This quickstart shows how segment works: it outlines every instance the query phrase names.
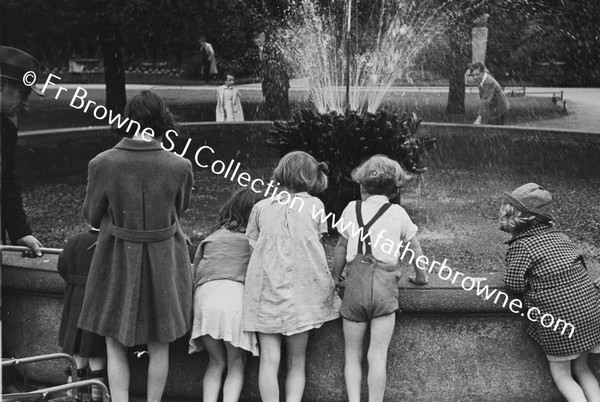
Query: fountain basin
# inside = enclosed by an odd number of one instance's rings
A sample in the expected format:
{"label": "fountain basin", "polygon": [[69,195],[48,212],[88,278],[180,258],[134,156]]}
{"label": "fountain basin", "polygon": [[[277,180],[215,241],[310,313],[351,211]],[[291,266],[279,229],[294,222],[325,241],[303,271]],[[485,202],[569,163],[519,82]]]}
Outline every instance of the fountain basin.
{"label": "fountain basin", "polygon": [[[427,158],[431,168],[456,168],[497,170],[509,173],[554,174],[565,176],[597,178],[600,174],[600,135],[596,133],[503,126],[480,126],[438,123],[421,123],[418,135],[436,137],[438,142]],[[18,171],[24,181],[39,181],[87,172],[87,163],[97,154],[115,144],[117,140],[110,132],[108,127],[92,127],[84,129],[47,130],[21,133],[17,150]],[[265,145],[269,130],[273,129],[273,123],[266,121],[236,123],[216,123],[210,122],[184,123],[180,132],[182,138],[177,138],[175,152],[182,153],[188,140],[192,140],[184,156],[193,161],[195,152],[203,145],[208,145],[215,150],[215,158],[224,160],[235,159],[247,167],[270,167],[277,163],[277,151]]]}
{"label": "fountain basin", "polygon": [[[432,275],[431,285],[425,288],[416,288],[404,283],[400,293],[400,307],[403,311],[398,317],[388,359],[388,400],[401,401],[460,400],[497,401],[562,400],[551,380],[546,360],[540,349],[525,333],[527,324],[522,318],[479,297]],[[458,169],[478,171],[497,171],[503,174],[526,174],[534,179],[540,175],[553,175],[577,178],[585,177],[595,182],[600,174],[600,135],[587,133],[502,127],[475,127],[468,125],[422,124],[420,134],[439,137],[437,147],[428,155],[430,169]],[[59,351],[57,339],[62,303],[63,282],[56,272],[56,256],[47,256],[41,259],[27,259],[5,252],[2,265],[3,319],[3,345],[6,356],[20,357]],[[23,176],[32,178],[51,169],[53,177],[78,173],[97,152],[109,147],[113,140],[101,131],[37,133],[23,137],[19,150]],[[271,167],[277,160],[277,152],[263,145],[271,122],[236,124],[194,123],[183,126],[193,141],[186,156],[192,158],[194,151],[203,145],[208,145],[215,150],[214,158],[226,161],[233,159],[246,166]],[[343,373],[343,338],[340,319],[311,334],[307,359],[306,401],[345,401]],[[180,339],[171,346],[171,368],[165,394],[167,399],[177,400],[198,398],[201,394],[202,374],[206,364],[206,354],[187,355],[186,339]],[[53,384],[64,382],[63,366],[52,362],[26,367],[30,381]],[[250,358],[248,363],[246,384],[243,393],[244,400],[259,400],[257,380],[259,359]],[[142,394],[145,388],[145,360],[130,356],[133,372],[131,389],[134,394]],[[502,285],[500,272],[477,273],[486,277],[490,286],[499,290]],[[596,357],[591,357],[595,374],[600,374],[600,366]],[[84,146],[76,142],[84,140],[89,152],[74,152]],[[186,144],[182,141],[176,150],[180,152]],[[598,269],[593,269],[592,278],[598,276]],[[59,162],[68,156],[69,164]],[[439,261],[445,256],[436,256]]]}
{"label": "fountain basin", "polygon": [[[417,288],[404,282],[400,292],[400,309],[388,356],[388,379],[387,400],[402,401],[458,400],[499,401],[560,400],[558,392],[552,383],[545,358],[540,349],[525,333],[527,323],[519,317],[476,295],[473,291],[468,292],[434,276],[428,288]],[[19,357],[60,351],[57,340],[62,304],[63,283],[56,271],[56,256],[46,256],[41,259],[26,259],[15,253],[4,253],[2,269],[4,348],[7,356]],[[307,355],[307,383],[304,401],[346,401],[343,374],[343,337],[340,318],[311,333]],[[170,346],[170,370],[164,397],[169,400],[197,399],[201,394],[201,382],[207,359],[206,353],[187,355],[187,339],[180,339]],[[63,363],[49,362],[26,367],[29,381],[47,384],[58,384],[65,381]],[[131,394],[142,395],[145,389],[147,357],[139,359],[130,354],[132,369]],[[247,401],[260,400],[258,392],[258,358],[250,358],[246,369],[247,377],[242,396]],[[501,290],[501,280],[492,274],[486,276],[491,287]],[[593,356],[592,361],[596,373],[600,374],[599,360]]]}

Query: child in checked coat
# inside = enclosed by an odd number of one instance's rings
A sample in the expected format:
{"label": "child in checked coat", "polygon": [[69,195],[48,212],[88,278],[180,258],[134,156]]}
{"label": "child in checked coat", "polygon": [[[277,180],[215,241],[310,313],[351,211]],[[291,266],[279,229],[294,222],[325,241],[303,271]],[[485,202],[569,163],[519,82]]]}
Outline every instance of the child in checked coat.
{"label": "child in checked coat", "polygon": [[512,238],[507,242],[509,246],[506,256],[507,271],[505,277],[505,285],[511,292],[523,294],[523,299],[528,309],[526,316],[531,321],[528,332],[541,347],[548,358],[552,377],[562,395],[569,401],[600,401],[600,387],[587,362],[590,353],[600,353],[600,297],[589,278],[582,254],[568,237],[553,228],[552,195],[535,183],[528,183],[509,193],[505,193],[505,202],[500,209],[500,225],[502,230],[511,234]]}

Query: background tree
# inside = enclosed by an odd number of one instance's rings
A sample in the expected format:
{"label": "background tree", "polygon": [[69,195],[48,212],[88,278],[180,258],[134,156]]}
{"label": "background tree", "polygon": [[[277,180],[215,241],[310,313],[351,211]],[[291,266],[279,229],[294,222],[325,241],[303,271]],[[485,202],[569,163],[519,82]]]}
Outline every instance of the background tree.
{"label": "background tree", "polygon": [[289,94],[289,84],[290,76],[287,65],[276,44],[278,30],[285,26],[286,10],[289,5],[287,0],[255,0],[246,2],[244,14],[251,20],[253,29],[252,35],[253,39],[260,35],[264,35],[264,39],[259,72],[262,82],[262,89],[265,100],[266,117],[272,120],[286,120],[290,117]]}
{"label": "background tree", "polygon": [[98,39],[103,58],[106,93],[105,99],[106,107],[118,113],[123,113],[126,102],[125,69],[123,54],[123,45],[121,28],[125,14],[125,8],[116,0],[98,0],[95,5],[97,10],[90,10],[95,13],[89,16],[98,33]]}

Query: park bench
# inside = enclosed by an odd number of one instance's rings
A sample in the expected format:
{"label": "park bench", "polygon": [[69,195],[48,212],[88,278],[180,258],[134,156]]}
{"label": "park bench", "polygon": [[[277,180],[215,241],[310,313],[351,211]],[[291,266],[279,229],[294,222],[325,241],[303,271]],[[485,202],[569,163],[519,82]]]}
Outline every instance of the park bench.
{"label": "park bench", "polygon": [[553,104],[558,105],[558,104],[562,104],[563,109],[566,114],[567,112],[567,103],[565,99],[564,98],[564,91],[560,91],[558,92],[554,92],[553,91],[551,100]]}
{"label": "park bench", "polygon": [[69,73],[98,73],[102,72],[102,59],[85,59],[82,58],[78,59],[69,59]]}
{"label": "park bench", "polygon": [[505,87],[504,89],[504,93],[509,96],[514,97],[521,96],[525,96],[526,94],[526,87],[524,86],[520,86],[518,87]]}
{"label": "park bench", "polygon": [[567,113],[567,102],[564,98],[564,91],[541,92],[539,92],[535,91],[531,94],[536,95],[543,95],[547,94],[551,95],[551,101],[554,105],[558,105],[561,106],[565,113]]}

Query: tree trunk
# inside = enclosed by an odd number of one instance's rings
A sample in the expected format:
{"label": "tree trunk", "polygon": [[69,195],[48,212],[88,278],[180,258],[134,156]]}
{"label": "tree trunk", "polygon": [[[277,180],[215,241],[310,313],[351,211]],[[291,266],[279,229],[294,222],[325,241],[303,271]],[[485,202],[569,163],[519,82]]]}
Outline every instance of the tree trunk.
{"label": "tree trunk", "polygon": [[266,117],[271,120],[289,120],[290,116],[289,93],[289,76],[287,72],[286,64],[280,52],[272,42],[272,39],[267,35],[263,51],[262,74],[262,89],[265,99]]}
{"label": "tree trunk", "polygon": [[125,72],[122,50],[122,43],[120,33],[117,28],[110,28],[106,27],[102,32],[100,36],[100,43],[103,55],[105,75],[106,93],[106,107],[116,113],[122,113],[126,103]]}
{"label": "tree trunk", "polygon": [[[450,65],[449,88],[446,111],[447,114],[465,114],[465,71],[467,70],[469,62],[466,49],[469,45],[462,38],[464,37],[457,32],[457,34],[451,34],[448,39],[449,40],[450,54],[449,67]],[[456,27],[457,31],[462,27]]]}

